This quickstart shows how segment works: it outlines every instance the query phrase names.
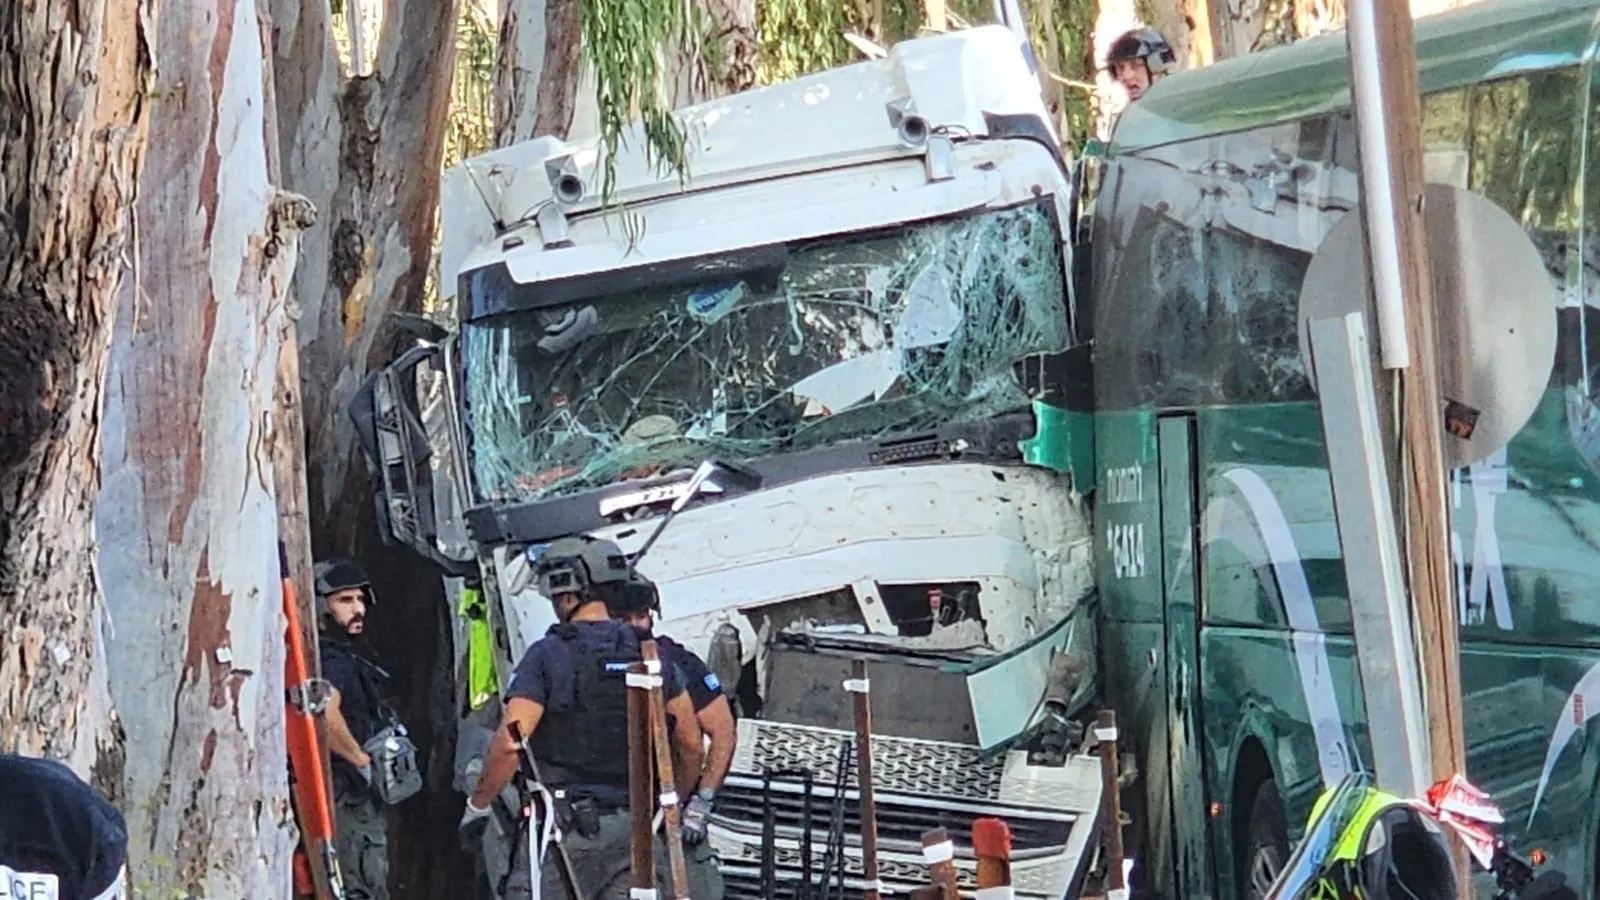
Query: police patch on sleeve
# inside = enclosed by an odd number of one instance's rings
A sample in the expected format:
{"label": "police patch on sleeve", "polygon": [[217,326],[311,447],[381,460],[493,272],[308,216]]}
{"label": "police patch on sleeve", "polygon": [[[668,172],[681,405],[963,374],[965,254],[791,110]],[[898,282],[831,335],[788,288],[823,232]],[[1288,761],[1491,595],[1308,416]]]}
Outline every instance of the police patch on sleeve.
{"label": "police patch on sleeve", "polygon": [[59,879],[55,874],[19,872],[13,870],[4,864],[0,864],[0,900],[60,900]]}
{"label": "police patch on sleeve", "polygon": [[714,673],[708,671],[703,678],[703,682],[707,689],[714,692],[720,690],[721,686],[720,681]]}

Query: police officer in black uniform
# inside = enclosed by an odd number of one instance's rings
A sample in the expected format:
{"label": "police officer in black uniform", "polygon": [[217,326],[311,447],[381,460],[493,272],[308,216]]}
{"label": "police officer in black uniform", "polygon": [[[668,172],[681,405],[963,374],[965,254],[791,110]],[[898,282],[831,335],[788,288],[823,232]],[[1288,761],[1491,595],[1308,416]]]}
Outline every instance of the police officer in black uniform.
{"label": "police officer in black uniform", "polygon": [[70,769],[57,761],[0,753],[0,897],[63,900],[122,900],[126,886],[127,833],[123,816]]}
{"label": "police officer in black uniform", "polygon": [[699,726],[710,742],[696,789],[683,810],[682,826],[690,893],[695,900],[722,900],[724,885],[715,855],[706,839],[714,798],[731,766],[737,739],[737,729],[732,707],[718,678],[699,656],[667,635],[653,635],[654,615],[660,611],[659,592],[651,581],[636,573],[634,579],[622,589],[620,601],[610,605],[612,616],[655,640],[663,667],[673,669],[687,690]]}
{"label": "police officer in black uniform", "polygon": [[[641,657],[639,639],[634,630],[610,618],[607,606],[628,581],[627,559],[613,542],[582,536],[552,542],[534,564],[541,592],[551,600],[560,623],[526,650],[506,688],[505,713],[463,817],[462,830],[469,843],[486,824],[490,805],[517,769],[517,749],[507,726],[514,721],[528,739],[545,787],[555,796],[556,814],[578,889],[585,900],[624,900],[629,896],[628,745],[626,668]],[[676,770],[678,796],[688,797],[699,775],[702,761],[701,735],[688,696],[674,671],[663,665],[662,680],[667,712],[674,717],[673,736],[681,766]],[[516,843],[506,900],[519,900],[532,894],[526,839]],[[541,870],[542,896],[561,897],[563,892],[552,847]]]}
{"label": "police officer in black uniform", "polygon": [[345,887],[350,900],[388,900],[387,813],[372,789],[373,760],[366,746],[379,730],[383,708],[381,696],[383,671],[355,651],[355,644],[365,632],[366,613],[373,603],[370,581],[364,570],[351,560],[335,558],[318,562],[314,570],[322,678],[334,689],[324,712],[333,764],[332,778],[335,807],[336,843]]}

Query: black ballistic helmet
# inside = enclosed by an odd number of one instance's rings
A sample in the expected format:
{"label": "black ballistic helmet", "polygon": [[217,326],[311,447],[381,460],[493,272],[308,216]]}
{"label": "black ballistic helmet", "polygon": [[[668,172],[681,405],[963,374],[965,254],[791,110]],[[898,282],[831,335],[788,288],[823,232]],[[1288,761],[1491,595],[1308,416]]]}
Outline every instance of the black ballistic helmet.
{"label": "black ballistic helmet", "polygon": [[1108,50],[1106,58],[1107,68],[1119,62],[1143,59],[1153,77],[1168,74],[1176,68],[1177,61],[1175,52],[1167,40],[1158,31],[1147,27],[1130,30],[1116,39]]}
{"label": "black ballistic helmet", "polygon": [[365,601],[368,607],[375,606],[375,599],[367,573],[355,562],[346,558],[331,558],[316,563],[314,568],[316,607],[319,614],[329,614],[328,598],[339,592],[352,589],[361,589],[365,595]]}

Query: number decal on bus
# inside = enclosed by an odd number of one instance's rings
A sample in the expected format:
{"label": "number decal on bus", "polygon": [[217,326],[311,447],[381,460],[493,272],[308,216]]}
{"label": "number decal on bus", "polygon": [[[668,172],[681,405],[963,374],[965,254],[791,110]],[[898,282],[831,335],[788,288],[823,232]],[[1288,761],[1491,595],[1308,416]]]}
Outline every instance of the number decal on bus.
{"label": "number decal on bus", "polygon": [[1120,579],[1144,577],[1145,569],[1145,548],[1142,522],[1131,524],[1113,524],[1108,526],[1107,533],[1108,550],[1112,557],[1115,576]]}
{"label": "number decal on bus", "polygon": [[1106,469],[1104,473],[1105,493],[1104,503],[1111,504],[1140,503],[1143,498],[1142,483],[1143,465],[1130,466]]}

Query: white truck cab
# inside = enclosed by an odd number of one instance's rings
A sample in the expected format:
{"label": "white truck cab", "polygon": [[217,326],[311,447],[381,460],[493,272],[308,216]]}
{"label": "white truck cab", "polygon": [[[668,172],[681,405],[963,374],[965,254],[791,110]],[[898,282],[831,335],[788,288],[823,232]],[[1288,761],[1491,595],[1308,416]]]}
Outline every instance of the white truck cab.
{"label": "white truck cab", "polygon": [[[852,741],[851,699],[842,686],[854,658],[870,662],[880,878],[887,893],[927,882],[920,834],[941,825],[952,834],[964,888],[973,889],[972,819],[1003,817],[1014,834],[1013,886],[1020,897],[1072,896],[1092,855],[1101,792],[1098,758],[1084,753],[1082,718],[1097,687],[1090,515],[1079,486],[1092,483],[1088,369],[1072,281],[1073,186],[1026,50],[1009,28],[989,26],[902,42],[879,58],[679,110],[689,163],[685,178],[656,165],[636,124],[608,162],[596,143],[539,138],[468,160],[445,175],[441,286],[454,315],[391,368],[375,374],[352,409],[380,478],[385,530],[482,588],[500,680],[555,618],[527,575],[527,562],[553,539],[584,532],[606,537],[635,554],[704,461],[724,461],[745,479],[707,479],[637,566],[660,588],[659,628],[708,660],[739,714],[739,746],[710,828],[730,897],[790,896],[841,871],[851,895],[863,886],[853,776],[839,783],[840,750]],[[430,416],[406,398],[421,363],[439,370],[444,388]],[[845,838],[829,824],[841,793]],[[607,162],[614,172],[609,206],[600,195]],[[496,702],[476,697],[490,726]]]}

